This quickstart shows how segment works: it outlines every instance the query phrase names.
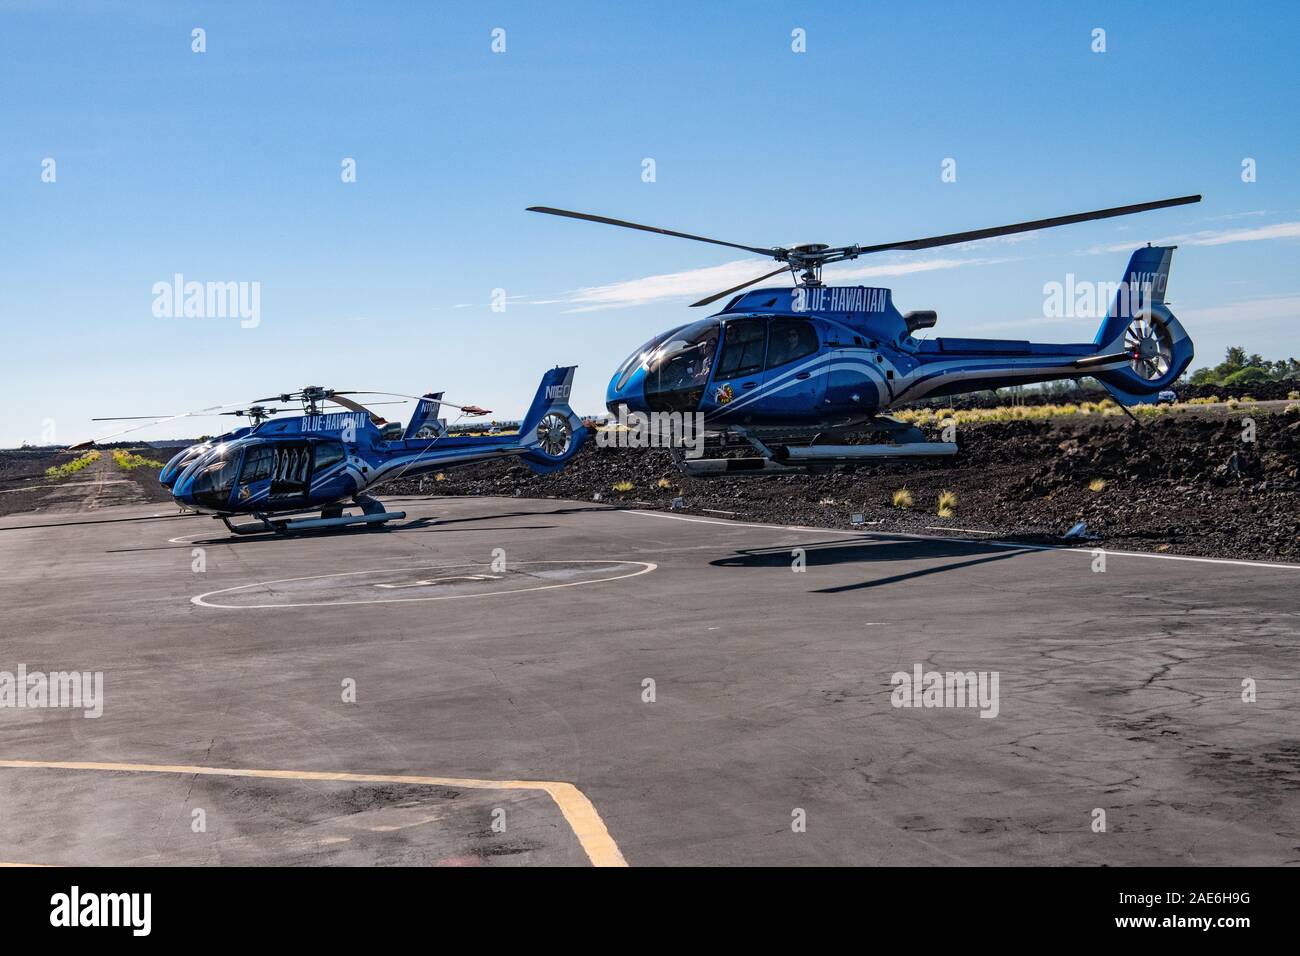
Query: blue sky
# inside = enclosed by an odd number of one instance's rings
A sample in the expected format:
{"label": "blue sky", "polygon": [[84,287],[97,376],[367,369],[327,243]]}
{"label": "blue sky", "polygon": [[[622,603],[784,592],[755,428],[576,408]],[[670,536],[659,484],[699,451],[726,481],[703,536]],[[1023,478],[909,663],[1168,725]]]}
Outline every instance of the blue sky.
{"label": "blue sky", "polygon": [[[0,310],[8,356],[0,447],[40,438],[48,420],[64,443],[93,435],[91,415],[169,413],[268,395],[307,383],[412,392],[434,387],[516,418],[549,365],[579,364],[574,407],[597,413],[612,368],[652,333],[688,320],[691,299],[766,270],[735,251],[523,212],[532,203],[579,209],[754,244],[883,242],[1199,192],[1202,204],[1066,228],[1009,241],[872,257],[827,272],[827,280],[891,286],[900,309],[936,308],[940,334],[1090,341],[1098,321],[1043,317],[1045,282],[1119,280],[1130,249],[1149,240],[1177,240],[1168,297],[1197,344],[1196,366],[1217,362],[1229,343],[1273,357],[1300,355],[1300,132],[1294,52],[1300,45],[1300,4],[1181,4],[1160,10],[1127,3],[190,3],[161,2],[0,4]],[[179,272],[188,280],[260,283],[260,324],[246,329],[233,317],[157,318],[152,287]],[[217,427],[209,420],[160,426],[141,437],[196,434]],[[341,162],[356,159],[356,183],[341,182]],[[193,28],[205,29],[207,52],[191,52]],[[492,29],[505,29],[506,52],[492,53]],[[1242,159],[1256,160],[1256,182],[1242,182]],[[944,159],[956,160],[956,182],[940,181]],[[1092,52],[1094,28],[1106,30],[1106,53]],[[806,53],[791,51],[794,29],[806,30]],[[56,182],[41,182],[44,159],[55,159]],[[491,310],[493,289],[505,289],[506,311]],[[644,159],[655,160],[655,182],[642,181]]]}

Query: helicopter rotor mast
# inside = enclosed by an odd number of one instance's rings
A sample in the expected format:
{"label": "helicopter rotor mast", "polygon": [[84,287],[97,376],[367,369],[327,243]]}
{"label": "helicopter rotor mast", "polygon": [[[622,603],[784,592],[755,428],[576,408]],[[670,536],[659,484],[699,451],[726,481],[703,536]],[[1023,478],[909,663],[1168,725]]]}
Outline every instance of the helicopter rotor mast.
{"label": "helicopter rotor mast", "polygon": [[739,249],[770,257],[784,264],[781,268],[693,303],[692,307],[705,306],[789,269],[798,285],[812,287],[821,285],[821,270],[824,265],[855,259],[862,255],[888,251],[915,251],[1078,223],[1122,216],[1158,209],[1200,202],[1201,195],[1190,195],[986,228],[882,244],[832,247],[821,243],[804,244],[788,248],[751,246],[607,217],[544,206],[527,206],[529,211],[611,225]]}

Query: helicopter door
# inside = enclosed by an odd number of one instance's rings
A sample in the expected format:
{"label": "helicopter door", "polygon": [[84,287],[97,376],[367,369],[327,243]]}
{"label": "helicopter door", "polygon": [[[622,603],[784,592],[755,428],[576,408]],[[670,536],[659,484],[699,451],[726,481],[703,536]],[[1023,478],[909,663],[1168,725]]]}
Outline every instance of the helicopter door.
{"label": "helicopter door", "polygon": [[[767,318],[746,318],[727,319],[724,327],[722,347],[716,364],[712,382],[705,395],[701,409],[707,412],[716,411],[713,417],[744,423],[753,413],[756,402],[744,400],[761,387],[764,377],[763,368],[767,345]],[[734,414],[727,406],[736,405]]]}
{"label": "helicopter door", "polygon": [[319,501],[330,500],[352,494],[357,490],[355,479],[349,475],[345,464],[346,456],[343,445],[336,441],[322,441],[315,444],[311,483],[311,496]]}
{"label": "helicopter door", "polygon": [[763,419],[779,424],[804,422],[821,415],[827,386],[826,362],[818,362],[821,344],[814,322],[804,318],[778,317],[770,321],[768,346],[764,377]]}
{"label": "helicopter door", "polygon": [[263,444],[247,448],[238,481],[235,505],[241,508],[265,505],[270,492],[271,479],[275,464],[275,450],[273,445]]}
{"label": "helicopter door", "polygon": [[312,461],[312,445],[306,442],[277,442],[274,446],[274,458],[269,486],[269,500],[275,508],[305,503],[310,484]]}

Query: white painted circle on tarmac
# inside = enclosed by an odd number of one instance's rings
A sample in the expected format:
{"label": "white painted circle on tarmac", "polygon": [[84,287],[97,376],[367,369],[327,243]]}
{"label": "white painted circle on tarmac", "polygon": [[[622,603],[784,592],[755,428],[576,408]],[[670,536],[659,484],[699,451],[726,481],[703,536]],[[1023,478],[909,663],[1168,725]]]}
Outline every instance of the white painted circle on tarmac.
{"label": "white painted circle on tarmac", "polygon": [[604,583],[635,577],[658,569],[655,563],[614,559],[561,560],[508,562],[505,572],[494,571],[489,563],[475,563],[375,569],[265,581],[207,592],[191,598],[193,605],[218,609],[261,609],[425,602],[469,598],[485,598]]}

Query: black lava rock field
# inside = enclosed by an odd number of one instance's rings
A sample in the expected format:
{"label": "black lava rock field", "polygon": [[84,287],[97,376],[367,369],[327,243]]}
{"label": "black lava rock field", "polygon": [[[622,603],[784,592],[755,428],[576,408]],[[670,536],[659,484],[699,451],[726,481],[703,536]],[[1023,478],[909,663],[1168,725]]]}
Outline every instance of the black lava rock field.
{"label": "black lava rock field", "polygon": [[[1081,546],[1282,561],[1300,559],[1300,413],[1292,409],[1256,416],[1253,437],[1240,416],[1159,416],[1143,421],[1141,427],[1120,416],[1085,416],[963,424],[958,433],[959,454],[951,459],[897,461],[813,475],[694,479],[679,475],[667,450],[598,448],[591,440],[562,472],[540,477],[518,463],[496,462],[385,486],[386,493],[550,497],[667,510],[678,498],[681,513],[777,524],[849,528],[852,514],[863,515],[866,530],[923,533],[989,532],[1014,541],[1058,541],[1076,522],[1085,521],[1088,535]],[[937,499],[946,491],[957,497],[950,514],[940,518]],[[911,506],[895,506],[895,492],[907,491]]]}

